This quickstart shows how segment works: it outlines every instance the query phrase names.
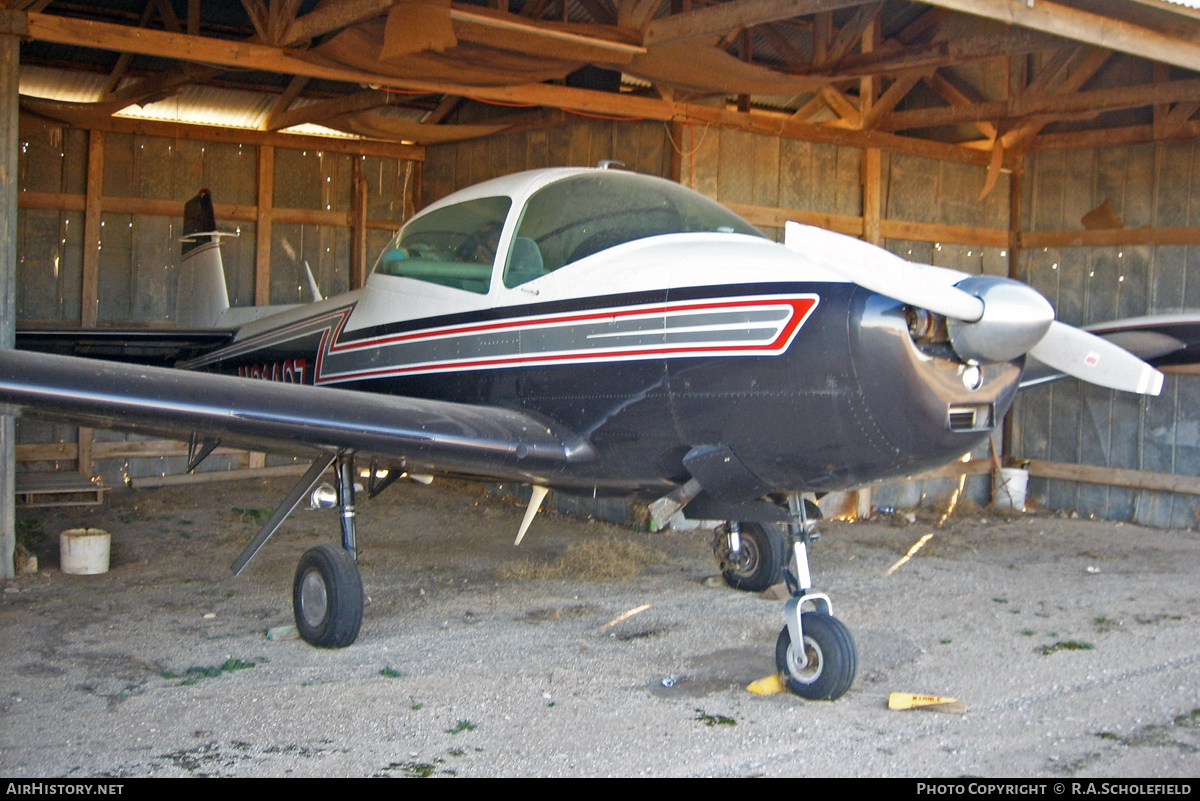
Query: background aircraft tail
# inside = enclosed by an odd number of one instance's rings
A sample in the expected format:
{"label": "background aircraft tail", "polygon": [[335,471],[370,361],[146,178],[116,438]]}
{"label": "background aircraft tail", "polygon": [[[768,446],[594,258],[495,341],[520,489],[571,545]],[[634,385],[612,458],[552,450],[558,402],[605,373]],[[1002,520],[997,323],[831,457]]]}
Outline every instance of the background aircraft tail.
{"label": "background aircraft tail", "polygon": [[175,319],[181,328],[211,328],[219,325],[223,314],[230,306],[220,247],[220,235],[217,231],[211,196],[207,189],[202,189],[197,196],[187,202],[185,206],[179,289],[176,302]]}

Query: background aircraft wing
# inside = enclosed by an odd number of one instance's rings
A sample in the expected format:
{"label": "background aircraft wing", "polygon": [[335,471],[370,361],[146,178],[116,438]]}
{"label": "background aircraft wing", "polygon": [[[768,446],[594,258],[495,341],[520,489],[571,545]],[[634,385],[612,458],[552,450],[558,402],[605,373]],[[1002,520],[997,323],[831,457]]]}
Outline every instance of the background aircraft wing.
{"label": "background aircraft wing", "polygon": [[[1084,329],[1121,348],[1166,373],[1200,373],[1200,312],[1192,311],[1179,314],[1147,316],[1113,321],[1089,326]],[[1064,378],[1063,373],[1029,355],[1021,380],[1021,388]]]}
{"label": "background aircraft wing", "polygon": [[22,350],[162,366],[171,366],[178,362],[194,358],[228,344],[234,340],[235,331],[211,329],[86,329],[43,329],[21,330],[16,332],[16,346]]}
{"label": "background aircraft wing", "polygon": [[0,352],[0,413],[183,439],[218,440],[225,444],[299,455],[345,450],[439,470],[485,475],[508,475],[530,471],[546,472],[595,457],[590,444],[544,417],[524,411],[295,384],[5,349]]}

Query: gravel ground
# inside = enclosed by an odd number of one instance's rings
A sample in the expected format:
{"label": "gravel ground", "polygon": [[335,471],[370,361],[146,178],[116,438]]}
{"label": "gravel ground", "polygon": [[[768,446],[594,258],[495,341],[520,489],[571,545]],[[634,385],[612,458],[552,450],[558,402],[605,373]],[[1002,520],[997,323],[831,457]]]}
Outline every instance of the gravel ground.
{"label": "gravel ground", "polygon": [[[21,510],[22,536],[36,542],[42,570],[6,584],[0,600],[5,688],[0,694],[0,772],[10,777],[269,776],[623,776],[1196,777],[1200,763],[1200,534],[1054,517],[957,517],[938,530],[933,522],[827,523],[813,553],[813,575],[859,643],[860,665],[853,689],[837,702],[808,702],[787,694],[762,697],[746,692],[745,684],[774,672],[774,643],[782,624],[782,603],[729,589],[717,582],[707,534],[641,534],[592,520],[540,515],[520,548],[511,545],[522,512],[515,505],[452,486],[399,485],[360,507],[361,566],[369,602],[360,639],[348,649],[324,652],[297,640],[269,641],[265,630],[290,623],[291,574],[303,549],[338,537],[335,513],[297,513],[238,579],[227,568],[256,528],[254,518],[286,493],[286,482],[245,483],[111,493],[104,507]],[[645,570],[619,579],[529,578],[573,545],[620,542]],[[56,534],[85,524],[113,533],[113,570],[101,576],[69,576],[57,571]],[[891,691],[938,694],[967,702],[966,715],[886,709]],[[922,536],[937,531],[930,543],[891,576],[884,572]],[[610,628],[603,624],[645,603],[649,608]]]}

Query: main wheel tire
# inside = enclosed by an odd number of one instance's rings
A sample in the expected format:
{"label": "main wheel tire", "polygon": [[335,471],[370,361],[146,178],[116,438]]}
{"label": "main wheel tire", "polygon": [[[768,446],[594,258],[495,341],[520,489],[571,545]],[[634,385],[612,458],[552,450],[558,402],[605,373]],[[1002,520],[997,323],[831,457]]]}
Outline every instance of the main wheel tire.
{"label": "main wheel tire", "polygon": [[775,523],[742,523],[740,533],[741,546],[738,561],[733,561],[727,551],[717,554],[721,563],[722,575],[729,586],[742,591],[760,592],[780,582],[787,559],[787,536],[783,526]]}
{"label": "main wheel tire", "polygon": [[348,646],[357,638],[362,621],[364,601],[363,586],[356,562],[345,549],[328,545],[321,545],[310,549],[303,554],[297,566],[293,586],[294,618],[301,637],[314,646],[326,648],[339,648]]}
{"label": "main wheel tire", "polygon": [[776,648],[776,666],[790,692],[810,700],[836,700],[851,688],[857,669],[857,651],[852,635],[846,626],[830,615],[816,612],[804,612],[801,617],[805,653],[809,662],[803,669],[798,666],[801,659],[793,645],[788,627],[784,627],[778,638]]}

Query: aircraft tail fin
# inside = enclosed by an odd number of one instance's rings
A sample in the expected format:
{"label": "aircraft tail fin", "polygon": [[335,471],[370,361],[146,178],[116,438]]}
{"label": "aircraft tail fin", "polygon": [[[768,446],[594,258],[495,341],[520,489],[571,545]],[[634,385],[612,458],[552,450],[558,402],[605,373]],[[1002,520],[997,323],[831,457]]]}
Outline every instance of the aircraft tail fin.
{"label": "aircraft tail fin", "polygon": [[176,302],[176,322],[181,328],[208,328],[217,326],[223,312],[230,307],[220,247],[221,233],[217,231],[211,196],[207,189],[202,189],[198,195],[185,204],[184,223],[181,253],[179,289]]}

